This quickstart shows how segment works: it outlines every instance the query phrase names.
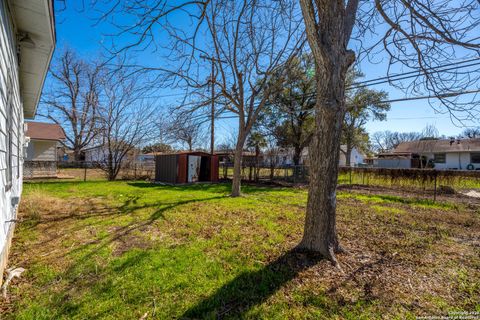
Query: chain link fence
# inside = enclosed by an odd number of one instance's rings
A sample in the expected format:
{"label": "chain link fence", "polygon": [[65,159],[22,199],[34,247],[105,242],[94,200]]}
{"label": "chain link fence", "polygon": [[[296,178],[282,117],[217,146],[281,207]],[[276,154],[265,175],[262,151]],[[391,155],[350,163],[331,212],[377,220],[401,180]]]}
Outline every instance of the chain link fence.
{"label": "chain link fence", "polygon": [[[338,183],[340,187],[376,187],[385,190],[389,189],[413,192],[436,199],[438,195],[452,193],[465,190],[474,190],[480,194],[480,171],[419,169],[396,169],[361,167],[339,167]],[[31,178],[68,179],[84,181],[107,180],[107,172],[100,163],[80,161],[74,162],[43,162],[39,161],[31,162],[26,161],[24,167],[24,177],[27,179]],[[241,170],[243,180],[253,182],[273,182],[287,186],[309,183],[309,167],[302,165],[296,166],[292,165],[278,166],[257,165],[253,163],[245,162]],[[123,163],[116,179],[120,180],[142,180],[153,181],[155,177],[155,163],[151,161],[135,161]],[[219,178],[225,181],[233,178],[233,162],[221,162],[219,168]]]}
{"label": "chain link fence", "polygon": [[[105,167],[101,164],[97,162],[77,161],[66,162],[44,161],[25,161],[24,166],[24,179],[67,179],[87,181],[98,180],[107,180],[108,175]],[[153,161],[145,162],[123,162],[116,178],[118,180],[154,180],[155,176],[155,164]]]}
{"label": "chain link fence", "polygon": [[[425,197],[436,199],[438,194],[453,194],[459,191],[470,190],[476,190],[480,193],[480,171],[454,170],[414,169],[401,169],[361,167],[339,167],[338,183],[340,187],[373,187],[386,189],[400,190],[414,192]],[[294,166],[295,165],[274,167],[246,165],[242,167],[242,179],[246,181],[257,182],[273,182],[285,185],[307,184],[309,181],[309,167],[304,165]],[[220,176],[224,179],[233,179],[233,164],[229,163],[225,163],[220,166]]]}

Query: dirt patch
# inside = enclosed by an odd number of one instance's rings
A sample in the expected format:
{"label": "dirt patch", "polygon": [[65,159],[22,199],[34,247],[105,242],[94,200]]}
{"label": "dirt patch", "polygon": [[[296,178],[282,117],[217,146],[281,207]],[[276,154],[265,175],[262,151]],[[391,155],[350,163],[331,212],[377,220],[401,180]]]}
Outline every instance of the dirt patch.
{"label": "dirt patch", "polygon": [[[112,243],[114,248],[112,252],[113,256],[119,256],[128,251],[132,249],[150,249],[153,243],[141,235],[128,233],[120,236],[114,236]],[[121,228],[114,227],[112,233],[115,234],[122,234]]]}

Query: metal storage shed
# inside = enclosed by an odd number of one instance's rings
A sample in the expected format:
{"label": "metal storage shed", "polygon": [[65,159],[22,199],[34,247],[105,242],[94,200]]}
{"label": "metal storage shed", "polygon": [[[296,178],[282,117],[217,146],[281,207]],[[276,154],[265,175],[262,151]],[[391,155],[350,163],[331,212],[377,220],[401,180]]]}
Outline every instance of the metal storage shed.
{"label": "metal storage shed", "polygon": [[214,182],[218,181],[218,166],[219,168],[218,156],[203,152],[180,152],[173,154],[157,154],[155,157],[155,181],[172,184],[180,184],[200,182]]}

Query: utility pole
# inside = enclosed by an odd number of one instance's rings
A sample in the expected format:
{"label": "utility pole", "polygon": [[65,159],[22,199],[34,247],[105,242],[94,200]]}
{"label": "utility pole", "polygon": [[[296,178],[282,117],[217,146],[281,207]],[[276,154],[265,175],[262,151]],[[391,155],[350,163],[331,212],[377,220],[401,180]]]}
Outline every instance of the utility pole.
{"label": "utility pole", "polygon": [[214,67],[215,67],[213,58],[212,60],[211,58],[211,143],[210,150],[212,157],[214,154],[214,128],[215,114],[214,99],[215,95],[214,78],[215,74],[213,73],[215,72]]}
{"label": "utility pole", "polygon": [[205,60],[210,60],[211,62],[211,75],[210,79],[211,87],[211,139],[210,152],[213,156],[214,152],[214,135],[215,113],[215,84],[216,80],[215,71],[215,62],[224,63],[225,63],[225,61],[204,55],[203,54],[199,57]]}

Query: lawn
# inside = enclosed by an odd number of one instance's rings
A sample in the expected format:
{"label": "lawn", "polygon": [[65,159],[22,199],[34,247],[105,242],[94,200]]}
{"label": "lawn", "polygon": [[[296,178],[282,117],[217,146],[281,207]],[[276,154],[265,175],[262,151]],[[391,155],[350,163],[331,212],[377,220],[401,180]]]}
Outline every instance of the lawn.
{"label": "lawn", "polygon": [[399,196],[342,191],[338,193],[338,230],[341,242],[350,252],[337,256],[343,270],[338,269],[316,255],[291,251],[301,238],[306,200],[306,190],[297,188],[244,187],[244,197],[228,198],[229,185],[160,186],[143,182],[70,181],[26,183],[9,264],[24,267],[27,271],[10,285],[8,301],[1,304],[2,319],[168,319],[172,318],[337,319],[413,318],[423,315],[442,315],[457,311],[480,311],[480,212],[476,203],[434,202]]}

